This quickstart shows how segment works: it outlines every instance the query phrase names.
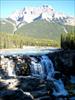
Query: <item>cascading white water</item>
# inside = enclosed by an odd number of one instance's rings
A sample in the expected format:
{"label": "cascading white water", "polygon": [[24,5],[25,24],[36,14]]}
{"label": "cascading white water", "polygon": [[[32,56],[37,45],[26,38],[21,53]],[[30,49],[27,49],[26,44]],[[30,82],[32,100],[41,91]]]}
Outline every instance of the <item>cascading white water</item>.
{"label": "cascading white water", "polygon": [[34,76],[41,78],[43,78],[44,75],[42,67],[40,63],[41,62],[36,61],[38,60],[33,57],[31,57],[31,63],[30,67],[31,71],[31,75]]}
{"label": "cascading white water", "polygon": [[14,69],[14,64],[12,60],[9,60],[8,63],[7,72],[8,76],[16,76]]}
{"label": "cascading white water", "polygon": [[55,88],[52,90],[54,90],[53,93],[54,96],[64,96],[68,95],[68,93],[64,87],[64,85],[61,79],[57,80],[56,79],[52,82],[54,82]]}
{"label": "cascading white water", "polygon": [[48,80],[52,80],[54,84],[53,93],[54,96],[58,96],[63,95],[64,96],[68,95],[67,91],[65,90],[64,85],[61,79],[54,79],[54,76],[55,72],[54,67],[52,61],[48,58],[49,57],[45,55],[40,58],[41,59],[40,62],[37,62],[37,58],[36,60],[33,56],[31,59],[31,73],[32,75],[37,77],[38,75],[39,77],[40,78]]}
{"label": "cascading white water", "polygon": [[41,59],[41,65],[42,65],[45,76],[47,79],[47,80],[51,80],[52,77],[53,79],[54,75],[54,67],[52,61],[46,56],[42,56]]}
{"label": "cascading white water", "polygon": [[50,79],[54,77],[54,73],[55,73],[53,64],[51,60],[46,56],[43,56],[40,58],[40,62],[38,62],[36,58],[32,57],[31,58],[31,67],[30,65],[31,69],[31,74],[34,76],[38,76],[44,79],[46,78],[48,81],[49,79],[52,80]]}
{"label": "cascading white water", "polygon": [[2,55],[1,58],[1,63],[0,61],[1,65],[1,69],[3,70],[0,70],[1,72],[1,77],[4,76],[16,76],[14,68],[15,68],[15,64],[13,60],[11,59],[13,58],[9,59],[11,58],[7,58]]}

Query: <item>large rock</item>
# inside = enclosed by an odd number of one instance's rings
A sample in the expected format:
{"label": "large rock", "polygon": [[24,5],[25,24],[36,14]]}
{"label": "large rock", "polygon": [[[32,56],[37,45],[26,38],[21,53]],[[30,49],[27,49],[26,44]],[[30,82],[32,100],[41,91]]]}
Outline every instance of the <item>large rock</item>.
{"label": "large rock", "polygon": [[33,100],[33,98],[29,95],[27,93],[21,92],[23,91],[16,89],[18,90],[8,90],[0,91],[0,100]]}
{"label": "large rock", "polygon": [[42,100],[41,98],[45,98],[43,97],[46,96],[44,97],[49,96],[50,96],[50,90],[48,90],[48,88],[47,83],[43,80],[41,80],[37,78],[30,76],[25,77],[23,76],[19,76],[19,77],[7,79],[1,79],[0,84],[0,99],[5,100],[9,100],[7,99],[12,100],[30,100],[35,99],[36,100],[38,98],[40,98],[40,99],[37,100]]}

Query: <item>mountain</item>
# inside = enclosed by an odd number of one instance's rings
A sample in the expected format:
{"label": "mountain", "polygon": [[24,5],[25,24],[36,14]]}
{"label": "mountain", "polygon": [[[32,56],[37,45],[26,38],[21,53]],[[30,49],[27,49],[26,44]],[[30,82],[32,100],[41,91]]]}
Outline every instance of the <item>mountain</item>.
{"label": "mountain", "polygon": [[48,21],[44,20],[40,20],[33,22],[29,23],[26,25],[24,25],[17,30],[16,33],[20,34],[18,33],[25,34],[25,36],[29,36],[37,38],[45,38],[58,39],[60,36],[60,34],[66,32],[64,30],[64,26],[60,25],[56,23],[49,23]]}
{"label": "mountain", "polygon": [[10,33],[14,33],[16,27],[15,24],[10,21],[6,19],[0,19],[0,32]]}
{"label": "mountain", "polygon": [[75,19],[74,17],[68,16],[62,13],[60,13],[56,11],[50,6],[46,5],[47,6],[43,5],[42,7],[28,7],[21,9],[23,10],[18,10],[13,13],[8,17],[16,22],[16,26],[17,25],[24,22],[30,23],[35,21],[38,20],[47,20],[45,21],[56,23],[68,25],[74,25]]}
{"label": "mountain", "polygon": [[8,18],[2,19],[0,19],[0,32],[14,33],[17,34],[24,34],[26,36],[38,38],[43,38],[56,39],[60,38],[61,33],[65,33],[65,34],[71,31],[75,31],[75,17],[65,15],[65,14],[55,11],[55,9],[50,6],[46,5],[41,6],[43,7],[26,7],[20,10],[18,10],[11,14]]}

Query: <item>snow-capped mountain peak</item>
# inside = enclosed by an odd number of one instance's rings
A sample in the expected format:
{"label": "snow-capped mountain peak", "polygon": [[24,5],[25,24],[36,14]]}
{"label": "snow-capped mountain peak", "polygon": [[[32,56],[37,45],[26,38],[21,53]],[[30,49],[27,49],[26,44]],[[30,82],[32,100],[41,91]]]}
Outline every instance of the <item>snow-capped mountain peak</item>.
{"label": "snow-capped mountain peak", "polygon": [[17,25],[20,23],[25,22],[30,23],[36,20],[44,20],[44,19],[48,21],[51,21],[62,24],[68,24],[69,22],[69,24],[75,20],[75,18],[70,17],[65,15],[66,14],[60,13],[54,10],[51,6],[45,5],[41,6],[43,7],[26,7],[21,10],[17,10],[16,12],[11,14],[12,15],[8,17],[16,22],[16,26]]}

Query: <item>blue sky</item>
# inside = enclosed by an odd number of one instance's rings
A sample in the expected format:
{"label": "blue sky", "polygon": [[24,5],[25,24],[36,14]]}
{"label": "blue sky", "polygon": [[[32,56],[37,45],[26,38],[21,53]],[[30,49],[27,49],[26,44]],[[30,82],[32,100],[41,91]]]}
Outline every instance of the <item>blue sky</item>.
{"label": "blue sky", "polygon": [[0,0],[0,16],[1,18],[5,18],[9,16],[10,14],[11,16],[11,12],[12,14],[15,10],[25,8],[23,7],[30,6],[36,6],[34,7],[45,5],[46,4],[47,5],[51,5],[56,11],[66,13],[64,14],[75,16],[75,0]]}

